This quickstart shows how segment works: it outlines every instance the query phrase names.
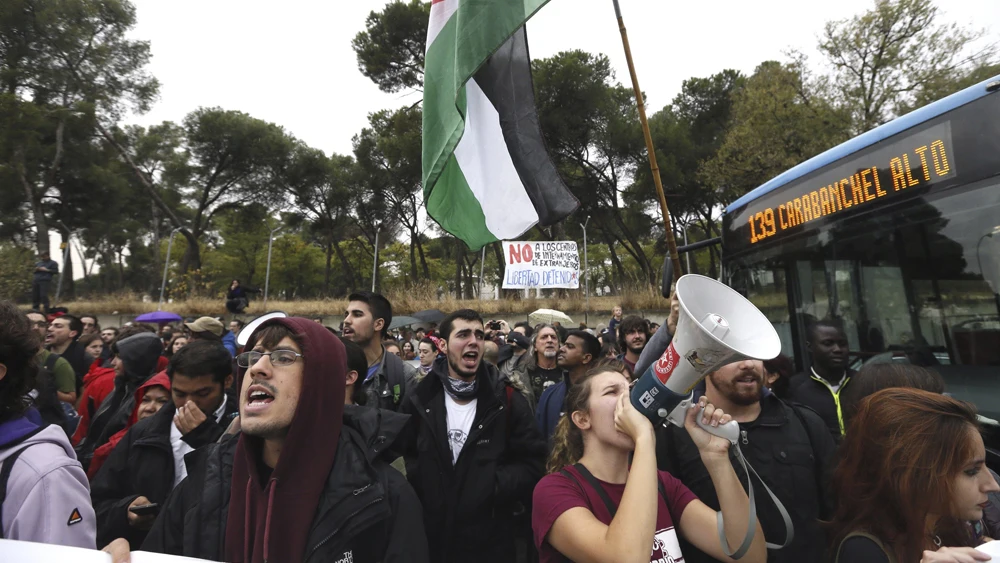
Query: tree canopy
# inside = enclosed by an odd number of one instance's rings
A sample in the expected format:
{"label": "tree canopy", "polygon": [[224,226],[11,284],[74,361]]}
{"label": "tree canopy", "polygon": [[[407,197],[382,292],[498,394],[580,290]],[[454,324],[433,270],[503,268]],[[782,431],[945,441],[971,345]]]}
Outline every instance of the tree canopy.
{"label": "tree canopy", "polygon": [[[167,295],[220,295],[233,277],[252,287],[264,285],[268,242],[272,240],[271,294],[289,298],[341,296],[371,284],[377,251],[376,287],[472,297],[504,276],[499,243],[475,253],[429,220],[423,208],[421,178],[421,109],[419,101],[376,111],[353,137],[351,154],[327,154],[299,140],[282,126],[227,107],[192,107],[182,120],[141,127],[124,123],[126,111],[145,112],[156,102],[160,83],[149,72],[150,44],[133,36],[137,11],[128,0],[9,0],[0,5],[0,225],[3,287],[8,294],[24,294],[33,251],[48,248],[50,232],[73,243],[66,294],[89,296],[122,292],[157,293],[168,246],[172,237]],[[845,20],[828,22],[817,44],[822,59],[813,62],[794,51],[784,60],[762,61],[750,74],[731,68],[685,80],[671,102],[648,117],[677,238],[693,242],[720,235],[720,211],[726,204],[805,159],[906,112],[1000,72],[997,45],[980,31],[944,22],[932,0],[879,0],[872,8]],[[631,88],[617,79],[607,54],[575,50],[532,61],[537,109],[545,143],[565,182],[582,205],[562,224],[529,230],[524,239],[583,239],[582,224],[586,222],[592,286],[601,294],[657,285],[665,238]],[[423,88],[424,47],[430,3],[392,0],[368,15],[351,42],[360,72],[387,93],[414,94]],[[718,275],[719,251],[710,247],[693,255],[691,271]],[[82,280],[73,272],[74,261],[81,265]]]}

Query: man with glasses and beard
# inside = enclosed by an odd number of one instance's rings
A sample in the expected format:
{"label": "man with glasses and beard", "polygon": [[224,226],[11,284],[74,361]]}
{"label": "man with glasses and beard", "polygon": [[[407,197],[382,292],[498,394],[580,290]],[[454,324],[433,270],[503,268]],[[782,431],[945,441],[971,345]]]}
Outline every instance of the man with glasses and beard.
{"label": "man with glasses and beard", "polygon": [[[835,449],[833,439],[819,415],[807,407],[785,403],[764,387],[763,363],[758,360],[745,360],[723,366],[705,378],[703,392],[709,402],[733,417],[740,427],[740,449],[766,485],[787,509],[794,527],[794,540],[782,549],[769,551],[769,563],[796,563],[804,561],[821,561],[824,557],[827,541],[818,520],[829,519],[832,513],[827,479]],[[658,425],[656,429],[657,459],[659,469],[669,472],[680,480],[700,499],[715,510],[719,510],[719,501],[708,472],[701,460],[697,449],[685,430],[672,425]],[[757,494],[757,514],[768,542],[780,545],[785,542],[786,532],[783,518],[773,502],[765,494]],[[681,547],[687,563],[712,563],[716,561],[681,538]],[[746,488],[746,473],[738,461],[733,460],[734,467]],[[755,475],[753,486],[761,493],[763,488]],[[695,400],[702,394],[700,386],[695,390]]]}

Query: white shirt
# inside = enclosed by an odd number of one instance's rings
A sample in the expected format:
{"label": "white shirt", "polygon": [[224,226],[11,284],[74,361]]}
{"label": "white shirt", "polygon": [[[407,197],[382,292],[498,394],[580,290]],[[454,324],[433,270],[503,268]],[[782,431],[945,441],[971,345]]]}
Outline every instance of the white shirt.
{"label": "white shirt", "polygon": [[453,464],[456,464],[470,431],[476,411],[477,398],[464,405],[458,404],[448,392],[444,392],[447,415],[447,434],[453,457]]}
{"label": "white shirt", "polygon": [[[176,487],[187,475],[186,466],[184,460],[184,456],[195,449],[182,439],[183,435],[175,423],[171,423],[170,440],[173,453],[175,468],[175,476],[173,486]],[[224,413],[227,399],[226,395],[223,395],[223,401],[213,414],[217,423],[220,421]]]}

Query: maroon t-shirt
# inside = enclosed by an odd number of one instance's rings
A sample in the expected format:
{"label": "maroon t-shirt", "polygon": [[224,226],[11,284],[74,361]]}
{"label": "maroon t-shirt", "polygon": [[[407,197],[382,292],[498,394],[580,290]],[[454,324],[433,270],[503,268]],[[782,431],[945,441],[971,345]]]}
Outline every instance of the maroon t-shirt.
{"label": "maroon t-shirt", "polygon": [[[557,472],[546,476],[537,484],[533,494],[532,524],[535,543],[540,555],[540,563],[564,563],[570,561],[549,544],[546,537],[557,518],[571,508],[584,507],[591,511],[600,522],[610,526],[612,517],[600,496],[576,470],[573,466],[566,466],[566,470],[574,475],[575,480]],[[681,553],[675,527],[687,505],[698,498],[687,487],[667,472],[659,471],[659,477],[664,487],[667,503],[657,492],[658,506],[656,529],[650,559],[650,563],[682,563],[684,559]],[[614,484],[598,481],[613,503],[619,505],[625,489],[625,484]]]}

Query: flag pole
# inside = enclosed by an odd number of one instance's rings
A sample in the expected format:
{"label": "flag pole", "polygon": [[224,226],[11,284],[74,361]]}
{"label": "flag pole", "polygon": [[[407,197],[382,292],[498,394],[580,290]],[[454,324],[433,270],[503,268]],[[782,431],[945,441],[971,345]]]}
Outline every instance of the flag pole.
{"label": "flag pole", "polygon": [[676,242],[672,228],[670,215],[662,185],[654,148],[646,116],[643,98],[632,59],[629,43],[618,0],[613,0],[615,10],[630,75],[638,108],[639,119],[643,132],[653,179],[657,194],[665,228],[665,238],[673,268],[675,280],[679,278],[682,272]]}

